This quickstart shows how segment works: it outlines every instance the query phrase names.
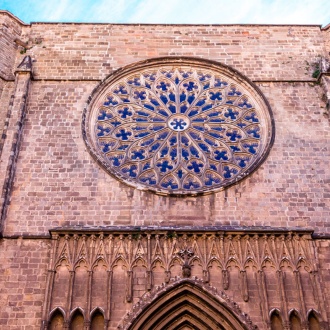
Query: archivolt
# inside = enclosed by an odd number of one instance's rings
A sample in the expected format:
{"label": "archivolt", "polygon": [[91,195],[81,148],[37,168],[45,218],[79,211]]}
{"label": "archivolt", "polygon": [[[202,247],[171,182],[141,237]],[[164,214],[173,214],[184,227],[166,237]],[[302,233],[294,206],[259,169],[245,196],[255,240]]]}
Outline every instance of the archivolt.
{"label": "archivolt", "polygon": [[127,330],[148,329],[158,330],[162,329],[177,330],[185,326],[185,328],[205,330],[222,329],[246,330],[255,328],[247,315],[241,312],[237,304],[233,302],[222,292],[217,292],[215,288],[204,286],[202,281],[190,279],[180,279],[175,282],[167,286],[162,286],[158,292],[153,292],[149,297],[142,297],[142,302],[133,307],[133,312],[128,314],[124,321],[124,325],[120,328]]}

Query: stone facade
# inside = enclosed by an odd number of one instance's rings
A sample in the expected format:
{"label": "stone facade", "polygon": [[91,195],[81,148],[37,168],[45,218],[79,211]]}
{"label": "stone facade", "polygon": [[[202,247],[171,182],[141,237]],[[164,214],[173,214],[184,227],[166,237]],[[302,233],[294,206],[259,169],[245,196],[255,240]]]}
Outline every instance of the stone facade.
{"label": "stone facade", "polygon": [[[255,329],[329,329],[330,261],[329,119],[330,89],[329,56],[330,48],[329,27],[285,25],[146,25],[43,23],[25,24],[8,12],[0,11],[0,157],[1,212],[0,329],[53,329],[57,328],[90,329]],[[225,64],[246,77],[265,97],[271,108],[275,127],[274,140],[268,155],[260,167],[236,184],[208,195],[165,196],[126,185],[110,175],[93,159],[85,143],[82,128],[82,116],[87,102],[96,87],[113,73],[141,61],[152,60],[159,57],[200,59]]]}

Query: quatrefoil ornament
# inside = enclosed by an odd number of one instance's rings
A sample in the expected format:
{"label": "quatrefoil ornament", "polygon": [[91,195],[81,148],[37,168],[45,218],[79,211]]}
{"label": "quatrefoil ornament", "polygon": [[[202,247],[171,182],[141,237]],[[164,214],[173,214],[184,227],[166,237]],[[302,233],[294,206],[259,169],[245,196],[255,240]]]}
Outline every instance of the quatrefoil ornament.
{"label": "quatrefoil ornament", "polygon": [[113,73],[94,90],[85,107],[83,117],[83,135],[88,149],[92,155],[106,171],[121,181],[136,188],[169,195],[188,195],[205,194],[218,191],[238,182],[256,169],[265,159],[272,145],[274,137],[274,126],[271,110],[267,101],[259,89],[245,77],[230,67],[214,62],[197,59],[172,57],[156,59],[140,62]]}

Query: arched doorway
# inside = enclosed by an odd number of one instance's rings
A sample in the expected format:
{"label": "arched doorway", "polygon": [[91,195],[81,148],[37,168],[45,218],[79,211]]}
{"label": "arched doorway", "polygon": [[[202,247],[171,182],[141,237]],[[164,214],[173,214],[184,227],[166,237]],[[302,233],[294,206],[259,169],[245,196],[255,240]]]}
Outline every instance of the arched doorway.
{"label": "arched doorway", "polygon": [[126,323],[123,329],[132,330],[138,330],[149,329],[158,330],[162,329],[175,330],[191,330],[195,329],[204,330],[214,330],[219,329],[232,330],[241,330],[254,329],[254,327],[248,318],[242,318],[243,313],[239,311],[239,307],[226,297],[221,298],[221,294],[213,294],[205,289],[203,286],[187,279],[171,285],[166,289],[157,294],[148,304],[145,304],[143,309],[136,313],[130,322]]}

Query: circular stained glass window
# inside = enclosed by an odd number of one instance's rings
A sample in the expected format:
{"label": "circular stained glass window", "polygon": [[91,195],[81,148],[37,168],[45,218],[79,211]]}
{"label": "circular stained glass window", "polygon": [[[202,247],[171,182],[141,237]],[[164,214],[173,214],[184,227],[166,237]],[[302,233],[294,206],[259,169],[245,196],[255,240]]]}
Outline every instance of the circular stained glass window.
{"label": "circular stained glass window", "polygon": [[141,62],[119,70],[102,82],[93,92],[84,111],[83,122],[83,134],[88,148],[97,161],[112,175],[126,184],[138,188],[169,195],[204,194],[221,189],[237,182],[253,171],[265,158],[272,144],[274,133],[271,110],[261,91],[238,72],[226,66],[210,61],[182,58],[166,58]]}

